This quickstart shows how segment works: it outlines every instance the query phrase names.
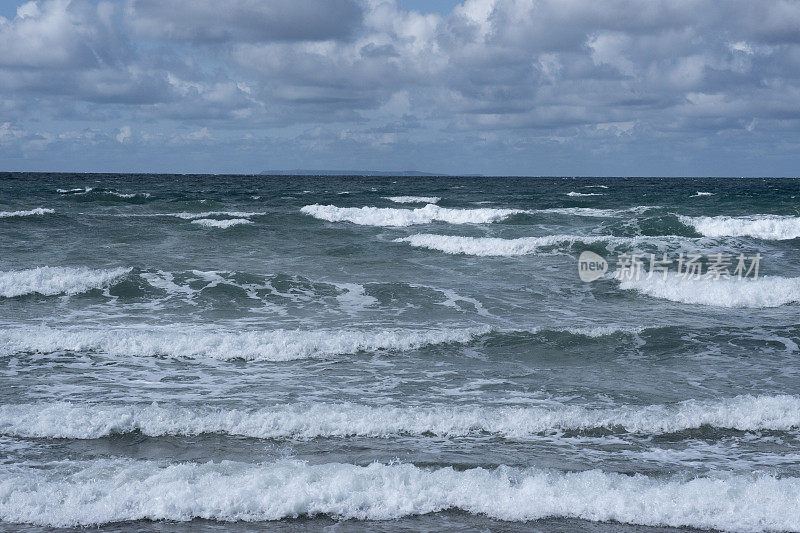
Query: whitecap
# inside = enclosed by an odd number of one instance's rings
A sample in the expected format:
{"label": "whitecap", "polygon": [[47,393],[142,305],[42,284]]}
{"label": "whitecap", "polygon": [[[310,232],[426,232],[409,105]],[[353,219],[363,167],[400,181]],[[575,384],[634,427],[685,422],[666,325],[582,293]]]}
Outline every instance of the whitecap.
{"label": "whitecap", "polygon": [[0,271],[0,296],[8,298],[31,294],[52,295],[65,294],[69,295],[81,293],[93,289],[104,287],[130,272],[132,268],[101,269],[97,270],[84,267],[39,267],[32,269],[5,271]]}
{"label": "whitecap", "polygon": [[174,325],[170,327],[92,329],[35,327],[27,328],[11,328],[0,330],[0,355],[31,352],[41,353],[76,352],[86,351],[104,353],[113,356],[162,356],[178,358],[193,358],[204,357],[226,360],[238,359],[268,361],[284,361],[355,354],[362,351],[408,351],[431,345],[450,343],[466,343],[491,330],[485,327],[454,329],[413,330],[409,329],[366,330],[244,330],[238,331],[202,328],[189,325]]}
{"label": "whitecap", "polygon": [[202,218],[200,219],[196,219],[192,221],[193,224],[197,224],[206,227],[221,228],[223,229],[238,225],[245,225],[254,223],[250,220],[245,218],[237,218],[221,220]]}
{"label": "whitecap", "polygon": [[55,213],[55,209],[41,208],[30,209],[32,210],[6,211],[0,211],[0,218],[4,218],[19,217],[40,215],[51,214]]}
{"label": "whitecap", "polygon": [[59,402],[1,405],[0,410],[0,434],[36,438],[92,439],[138,431],[148,436],[218,434],[265,439],[299,439],[361,437],[388,438],[402,435],[452,437],[487,434],[514,440],[525,440],[561,432],[605,429],[634,434],[650,435],[671,433],[704,427],[753,431],[769,430],[788,431],[800,428],[800,397],[787,395],[742,396],[711,400],[688,400],[673,404],[595,408],[561,404],[518,407],[493,407],[469,405],[391,406],[373,406],[351,403],[291,403],[251,410],[196,407],[192,408],[169,405],[112,405]]}
{"label": "whitecap", "polygon": [[489,469],[424,468],[405,463],[359,465],[338,463],[312,464],[294,459],[255,464],[232,461],[166,464],[158,461],[121,458],[103,458],[82,461],[66,460],[38,466],[0,464],[0,517],[3,521],[61,527],[85,526],[141,520],[189,521],[195,518],[223,521],[264,521],[305,516],[329,516],[337,519],[382,520],[454,510],[507,521],[530,521],[550,517],[560,517],[644,525],[755,531],[800,530],[799,505],[800,479],[759,474],[714,474],[688,479],[678,476],[647,477],[594,470],[571,472],[502,466]]}
{"label": "whitecap", "polygon": [[697,232],[709,237],[738,237],[745,236],[768,240],[786,240],[800,237],[800,217],[776,215],[754,215],[738,217],[726,216],[708,216],[692,217],[679,215],[680,221],[685,224],[694,227]]}
{"label": "whitecap", "polygon": [[397,203],[417,203],[434,204],[438,203],[441,199],[440,197],[432,196],[396,196],[392,197],[384,197],[384,199]]}
{"label": "whitecap", "polygon": [[605,194],[601,193],[583,193],[571,191],[565,194],[568,196],[573,197],[584,197],[597,196],[601,196]]}
{"label": "whitecap", "polygon": [[302,207],[301,212],[319,219],[334,222],[346,221],[361,225],[395,227],[419,224],[426,224],[436,221],[457,224],[475,224],[495,222],[526,211],[516,209],[495,209],[487,208],[467,209],[445,208],[432,204],[416,209],[382,208],[368,206],[359,208],[353,207],[346,208],[329,205],[314,204]]}
{"label": "whitecap", "polygon": [[676,242],[686,239],[673,236],[649,237],[621,237],[598,235],[585,236],[579,235],[549,235],[538,237],[526,237],[511,239],[488,237],[475,237],[429,234],[417,234],[406,237],[398,238],[392,242],[405,242],[414,247],[424,248],[441,251],[450,254],[460,254],[478,256],[516,256],[536,254],[548,249],[571,246],[577,243],[589,244],[602,242],[617,245],[633,245],[641,243]]}
{"label": "whitecap", "polygon": [[229,211],[206,211],[208,212],[194,213],[187,212],[171,213],[167,213],[155,215],[156,216],[170,216],[179,218],[185,220],[205,219],[214,216],[225,216],[235,218],[250,218],[256,216],[262,216],[267,214],[264,212],[251,212]]}
{"label": "whitecap", "polygon": [[762,276],[757,279],[747,278],[740,279],[733,277],[726,279],[686,279],[675,274],[664,279],[660,276],[655,276],[651,279],[625,280],[620,283],[620,289],[631,290],[653,297],[681,303],[733,308],[769,308],[800,302],[800,278],[788,278],[773,276]]}

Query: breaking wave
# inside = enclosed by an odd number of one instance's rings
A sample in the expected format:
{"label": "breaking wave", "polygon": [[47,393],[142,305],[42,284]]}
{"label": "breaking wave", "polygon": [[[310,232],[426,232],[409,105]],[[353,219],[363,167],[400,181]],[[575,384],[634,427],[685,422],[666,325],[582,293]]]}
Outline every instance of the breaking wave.
{"label": "breaking wave", "polygon": [[496,222],[517,214],[527,212],[519,209],[493,209],[489,208],[467,209],[444,208],[433,204],[429,204],[421,208],[412,209],[380,208],[367,206],[358,208],[352,207],[343,208],[331,205],[323,205],[315,204],[302,207],[301,212],[316,218],[331,222],[337,222],[346,221],[361,225],[392,227],[406,226],[418,224],[426,224],[436,221],[455,224],[484,223]]}
{"label": "breaking wave", "polygon": [[740,237],[745,236],[768,240],[786,240],[800,237],[800,217],[776,215],[755,215],[739,217],[723,216],[716,216],[710,217],[706,216],[694,217],[679,215],[679,219],[682,223],[695,228],[697,232],[709,237]]}
{"label": "breaking wave", "polygon": [[638,206],[621,210],[578,207],[556,208],[542,209],[534,211],[534,213],[553,214],[560,214],[576,216],[600,218],[606,218],[630,216],[631,213],[638,214],[642,213],[648,210],[658,208],[653,206]]}
{"label": "breaking wave", "polygon": [[484,327],[459,329],[421,330],[398,329],[375,331],[343,330],[309,330],[235,331],[202,329],[197,327],[173,325],[168,328],[127,329],[58,329],[43,327],[4,329],[0,331],[0,356],[21,353],[97,352],[117,356],[162,356],[178,358],[206,357],[225,360],[239,359],[265,361],[284,361],[313,358],[319,358],[379,350],[408,351],[431,345],[450,343],[466,343],[491,330]]}
{"label": "breaking wave", "polygon": [[0,271],[0,296],[8,298],[31,294],[38,294],[47,296],[63,294],[71,295],[81,293],[93,289],[104,287],[130,272],[131,268],[119,268],[103,270],[96,270],[83,267],[39,267],[32,269],[9,271]]}
{"label": "breaking wave", "polygon": [[383,198],[396,203],[417,203],[434,204],[438,203],[442,198],[434,196],[429,197],[423,196],[395,196],[393,197],[385,197]]}
{"label": "breaking wave", "polygon": [[245,225],[254,223],[250,220],[245,218],[237,218],[222,220],[202,218],[193,220],[192,223],[207,227],[221,228],[223,229],[238,225]]}
{"label": "breaking wave", "polygon": [[0,218],[4,218],[19,217],[41,215],[47,214],[51,214],[55,213],[55,210],[48,208],[36,208],[31,210],[9,211],[0,211]]}
{"label": "breaking wave", "polygon": [[622,290],[633,290],[649,296],[682,303],[734,308],[771,308],[793,303],[800,303],[800,278],[786,278],[774,276],[766,276],[755,279],[702,279],[696,280],[684,279],[674,275],[664,279],[656,276],[651,279],[626,280],[619,283]]}
{"label": "breaking wave", "polygon": [[46,468],[18,465],[0,465],[0,519],[7,522],[57,526],[85,526],[136,520],[163,520],[188,521],[197,518],[224,521],[264,521],[303,516],[328,516],[339,519],[384,520],[456,509],[508,521],[528,521],[552,516],[647,525],[756,531],[799,530],[800,479],[759,474],[723,474],[694,478],[633,476],[596,470],[570,472],[501,466],[493,469],[420,468],[412,464],[371,464],[367,466],[338,463],[316,464],[293,460],[253,464],[232,461],[170,464],[147,460],[99,459],[84,461],[65,461],[46,464]]}
{"label": "breaking wave", "polygon": [[597,196],[601,196],[605,194],[603,193],[583,193],[571,191],[565,194],[568,196],[573,197],[584,197]]}
{"label": "breaking wave", "polygon": [[262,216],[267,214],[264,212],[250,212],[228,211],[207,211],[209,212],[193,213],[187,212],[171,213],[167,213],[155,216],[171,216],[186,220],[206,219],[215,216],[225,216],[234,218],[247,219],[256,216]]}
{"label": "breaking wave", "polygon": [[391,437],[400,435],[454,437],[483,434],[490,434],[504,438],[522,440],[544,434],[601,429],[649,435],[672,433],[706,426],[744,431],[776,430],[786,431],[800,428],[800,397],[784,395],[772,396],[747,396],[704,401],[690,400],[672,404],[593,409],[560,404],[537,407],[488,407],[445,405],[421,407],[370,406],[350,403],[299,403],[252,410],[199,408],[151,405],[118,406],[75,404],[63,402],[8,405],[0,405],[0,434],[23,437],[48,438],[92,439],[138,431],[148,436],[218,434],[266,439],[312,439],[322,437]]}
{"label": "breaking wave", "polygon": [[659,237],[631,237],[564,235],[551,235],[539,237],[527,237],[512,239],[508,239],[489,237],[474,237],[428,234],[417,234],[406,237],[398,238],[393,242],[406,242],[412,246],[441,251],[448,254],[460,254],[478,256],[519,256],[539,253],[545,249],[563,246],[570,246],[576,243],[589,244],[600,242],[621,245],[646,242],[675,241],[682,238],[665,236]]}

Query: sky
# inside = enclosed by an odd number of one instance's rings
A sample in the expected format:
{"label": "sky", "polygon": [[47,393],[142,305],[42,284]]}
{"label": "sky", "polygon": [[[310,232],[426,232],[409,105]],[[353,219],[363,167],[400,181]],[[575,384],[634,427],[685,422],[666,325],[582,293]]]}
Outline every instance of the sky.
{"label": "sky", "polygon": [[0,171],[239,173],[299,169],[418,171],[449,174],[596,176],[800,176],[800,0],[428,0],[40,0],[28,2],[0,0]]}

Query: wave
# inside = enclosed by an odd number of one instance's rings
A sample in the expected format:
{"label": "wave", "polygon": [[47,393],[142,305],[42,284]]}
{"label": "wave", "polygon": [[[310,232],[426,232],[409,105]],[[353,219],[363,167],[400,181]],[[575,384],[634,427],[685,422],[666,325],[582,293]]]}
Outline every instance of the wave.
{"label": "wave", "polygon": [[0,405],[0,434],[22,437],[47,438],[93,439],[138,431],[148,436],[218,434],[265,439],[306,439],[355,436],[385,438],[401,435],[450,437],[489,434],[508,439],[520,440],[567,431],[583,431],[601,429],[646,435],[663,434],[708,427],[746,431],[774,430],[785,431],[800,428],[800,397],[784,395],[772,396],[754,396],[746,395],[727,399],[702,401],[690,400],[674,404],[591,409],[583,407],[558,404],[539,407],[485,407],[444,405],[421,407],[370,406],[350,403],[298,403],[254,410],[197,408],[151,405],[112,406],[65,403],[65,402]]}
{"label": "wave", "polygon": [[316,218],[331,222],[337,222],[346,221],[361,225],[393,227],[406,226],[418,224],[426,224],[437,221],[455,224],[484,223],[495,222],[526,211],[516,209],[496,209],[488,208],[466,209],[443,208],[430,203],[424,207],[414,209],[380,208],[367,206],[358,208],[353,207],[345,208],[328,205],[313,204],[302,207],[301,212]]}
{"label": "wave", "polygon": [[19,217],[41,215],[47,214],[51,214],[55,213],[55,209],[45,208],[37,208],[29,210],[9,211],[0,211],[0,218],[4,218]]}
{"label": "wave", "polygon": [[92,191],[94,187],[88,187],[83,188],[64,189],[60,188],[56,190],[59,194],[68,194],[87,193]]}
{"label": "wave", "polygon": [[587,185],[583,187],[586,188],[597,188],[608,189],[609,187],[605,185]]}
{"label": "wave", "polygon": [[603,218],[619,217],[630,216],[631,213],[638,214],[642,213],[648,210],[658,208],[653,206],[637,206],[625,209],[604,209],[580,207],[556,208],[542,209],[533,211],[533,213],[554,214],[560,214],[576,216]]}
{"label": "wave", "polygon": [[696,194],[689,196],[692,197],[698,197],[709,196],[714,195],[714,193],[702,191],[697,191]]}
{"label": "wave", "polygon": [[221,228],[223,229],[238,225],[244,225],[254,223],[250,220],[245,218],[236,218],[224,220],[219,220],[202,218],[193,220],[192,223],[207,227]]}
{"label": "wave", "polygon": [[679,220],[684,224],[693,227],[698,232],[709,237],[752,237],[767,240],[786,240],[800,237],[800,217],[776,215],[755,215],[738,217],[724,216],[707,216],[693,217],[678,215]]}
{"label": "wave", "polygon": [[251,212],[229,211],[207,211],[209,212],[193,213],[188,212],[170,213],[166,213],[154,215],[155,216],[170,216],[179,218],[185,220],[206,219],[215,216],[225,216],[234,218],[247,219],[256,216],[262,216],[267,214],[264,212]]}
{"label": "wave", "polygon": [[102,199],[105,197],[111,197],[129,200],[132,199],[146,199],[151,197],[151,194],[146,192],[134,193],[123,193],[108,189],[89,187],[82,188],[62,189],[61,188],[57,189],[58,194]]}
{"label": "wave", "polygon": [[47,296],[63,294],[71,295],[81,293],[93,289],[104,287],[130,272],[131,268],[100,269],[96,270],[83,267],[40,267],[32,269],[9,271],[0,271],[0,296],[8,298],[31,294],[38,294]]}
{"label": "wave", "polygon": [[440,197],[430,196],[432,197],[420,196],[396,196],[392,197],[385,197],[383,198],[396,203],[417,203],[434,204],[438,203],[441,199]]}
{"label": "wave", "polygon": [[600,242],[619,245],[633,245],[645,242],[675,241],[682,238],[670,236],[654,237],[619,237],[611,236],[551,235],[539,237],[527,237],[512,239],[508,239],[489,237],[473,237],[427,234],[417,234],[406,237],[398,238],[392,242],[406,242],[412,246],[440,251],[450,254],[460,254],[478,256],[519,256],[539,253],[544,249],[565,246],[571,246],[577,243],[588,244]]}
{"label": "wave", "polygon": [[685,279],[673,275],[665,279],[656,276],[651,279],[626,280],[619,283],[622,290],[633,290],[649,296],[682,303],[734,308],[771,308],[793,303],[800,303],[800,278],[786,278],[774,276],[766,276],[755,279],[701,279],[697,280]]}
{"label": "wave", "polygon": [[168,328],[132,329],[124,328],[99,330],[89,329],[57,329],[46,327],[16,328],[0,330],[0,356],[19,353],[98,352],[116,356],[162,356],[178,358],[193,358],[204,357],[226,360],[284,361],[354,354],[364,351],[390,350],[395,351],[408,351],[427,346],[450,343],[466,343],[491,330],[483,327],[458,329],[422,330],[397,329],[373,331],[347,330],[279,330],[263,331],[245,330],[241,331],[213,330],[181,325],[173,325]]}
{"label": "wave", "polygon": [[337,463],[315,464],[294,460],[255,464],[230,461],[168,464],[155,461],[114,458],[48,463],[44,466],[0,465],[0,519],[7,522],[61,527],[94,525],[137,520],[189,521],[195,518],[223,521],[265,521],[302,516],[328,516],[338,519],[385,520],[455,509],[507,521],[527,521],[550,517],[561,517],[657,526],[710,528],[743,531],[800,530],[800,516],[796,511],[800,501],[800,479],[759,474],[717,474],[693,479],[620,474],[595,470],[572,472],[502,466],[491,469],[423,468],[404,463],[359,465]]}
{"label": "wave", "polygon": [[603,193],[583,193],[571,191],[565,194],[568,196],[573,197],[584,197],[597,196],[601,196],[605,194]]}

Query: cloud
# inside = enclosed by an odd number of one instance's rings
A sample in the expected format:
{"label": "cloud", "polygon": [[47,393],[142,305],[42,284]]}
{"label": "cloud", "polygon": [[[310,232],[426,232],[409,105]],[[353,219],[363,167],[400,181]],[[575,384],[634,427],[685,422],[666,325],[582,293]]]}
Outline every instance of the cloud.
{"label": "cloud", "polygon": [[190,41],[198,43],[231,41],[252,42],[346,39],[361,23],[361,7],[353,0],[230,0],[223,2],[216,0],[131,0],[128,4],[127,14],[128,20],[136,33],[144,38],[160,40]]}
{"label": "cloud", "polygon": [[[730,138],[744,155],[757,142],[788,154],[800,128],[800,3],[784,0],[718,2],[705,0],[464,0],[447,14],[409,11],[393,0],[226,0],[130,0],[123,4],[91,0],[41,0],[19,4],[15,18],[0,20],[0,111],[15,122],[4,130],[4,146],[63,141],[61,133],[86,130],[83,121],[100,134],[68,137],[76,143],[94,143],[107,149],[136,148],[155,138],[166,144],[268,153],[272,149],[288,158],[294,145],[333,161],[345,156],[401,163],[408,157],[432,157],[426,145],[451,152],[443,161],[474,161],[477,155],[509,168],[526,169],[535,154],[552,154],[554,144],[567,156],[610,153],[662,145],[660,152],[707,157],[697,147]],[[125,124],[137,135],[125,134],[118,124]],[[36,138],[11,131],[36,131]]]}

